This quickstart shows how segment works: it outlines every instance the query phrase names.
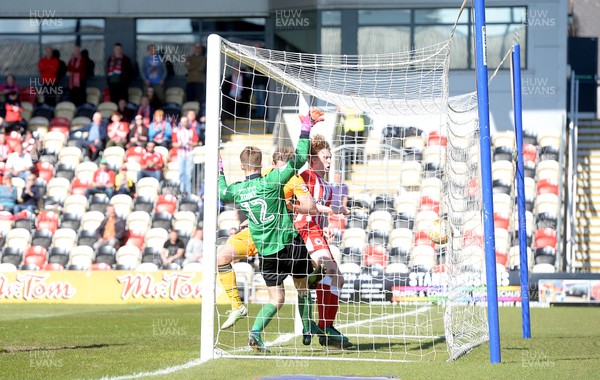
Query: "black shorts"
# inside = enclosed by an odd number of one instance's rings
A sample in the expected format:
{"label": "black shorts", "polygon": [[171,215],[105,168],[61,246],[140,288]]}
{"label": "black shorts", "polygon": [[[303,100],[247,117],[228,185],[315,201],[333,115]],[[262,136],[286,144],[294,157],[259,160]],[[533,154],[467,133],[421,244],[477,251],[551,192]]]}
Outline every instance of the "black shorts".
{"label": "black shorts", "polygon": [[305,245],[299,234],[294,240],[283,249],[275,254],[267,256],[261,256],[260,263],[260,270],[267,286],[270,287],[282,285],[286,277],[290,275],[295,278],[305,278],[312,270],[312,262]]}

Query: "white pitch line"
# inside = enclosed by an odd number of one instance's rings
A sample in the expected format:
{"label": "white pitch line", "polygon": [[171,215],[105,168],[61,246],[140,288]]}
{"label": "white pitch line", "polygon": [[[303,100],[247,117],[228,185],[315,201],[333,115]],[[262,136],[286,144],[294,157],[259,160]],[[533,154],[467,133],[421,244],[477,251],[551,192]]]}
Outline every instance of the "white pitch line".
{"label": "white pitch line", "polygon": [[135,379],[144,377],[164,375],[168,375],[181,370],[187,369],[201,365],[203,363],[200,359],[196,359],[187,363],[150,372],[141,372],[130,375],[111,377],[104,377],[100,380],[120,380]]}
{"label": "white pitch line", "polygon": [[[203,362],[198,358],[187,363],[151,372],[141,372],[130,375],[111,377],[104,377],[100,380],[125,380],[134,379],[152,376],[168,375],[178,371],[187,369],[201,365]],[[426,311],[432,307],[430,306],[424,306],[424,307],[408,312],[397,314],[386,315],[381,317],[363,320],[343,325],[336,326],[341,329],[358,326],[368,322],[380,321],[417,314]],[[299,334],[286,333],[282,335],[273,341],[265,343],[268,346],[279,345],[287,342],[301,335]],[[247,346],[242,349],[235,350],[234,352],[243,351],[247,350]]]}
{"label": "white pitch line", "polygon": [[[355,322],[343,325],[335,326],[339,329],[346,329],[352,327],[359,326],[368,322],[374,322],[381,321],[418,314],[425,311],[429,310],[432,306],[425,306],[418,309],[408,312],[397,314],[391,314],[375,318],[368,319],[364,320],[360,320]],[[280,336],[272,342],[266,342],[265,345],[270,346],[278,345],[286,343],[302,334],[296,334],[288,333]],[[239,350],[233,351],[235,352]]]}

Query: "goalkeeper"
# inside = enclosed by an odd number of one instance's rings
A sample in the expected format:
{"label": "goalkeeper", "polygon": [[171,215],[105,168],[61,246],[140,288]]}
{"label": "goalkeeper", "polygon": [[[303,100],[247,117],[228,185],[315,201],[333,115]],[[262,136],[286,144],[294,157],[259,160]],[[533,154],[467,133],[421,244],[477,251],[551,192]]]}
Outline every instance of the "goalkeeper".
{"label": "goalkeeper", "polygon": [[220,161],[219,193],[222,201],[235,201],[246,213],[248,217],[250,234],[260,256],[260,270],[268,289],[270,302],[264,305],[258,314],[249,335],[248,344],[259,352],[268,352],[261,338],[261,334],[282,305],[285,299],[283,281],[289,275],[298,278],[306,278],[312,269],[312,265],[304,244],[288,215],[283,190],[284,184],[288,182],[297,170],[305,164],[309,148],[309,137],[312,126],[323,120],[321,111],[313,110],[307,116],[301,116],[302,125],[300,137],[295,154],[286,165],[262,177],[260,172],[262,157],[260,150],[254,147],[246,147],[240,155],[241,165],[246,177],[245,181],[227,186],[223,171],[223,165]]}
{"label": "goalkeeper", "polygon": [[[247,315],[247,310],[240,298],[237,286],[236,275],[230,263],[254,256],[257,252],[247,227],[229,238],[226,244],[220,248],[217,254],[218,275],[225,292],[232,302],[232,308],[226,321],[222,324],[221,328],[226,329],[231,327],[240,319]],[[284,192],[288,210],[293,212],[312,215],[316,215],[317,207],[302,178],[295,174],[285,185]],[[312,303],[308,291],[307,279],[293,279],[298,292],[298,307],[303,325],[303,344],[309,345],[312,339],[312,335],[321,332],[314,322],[310,320]],[[294,153],[293,147],[278,147],[272,157],[272,165],[273,169],[281,168],[290,160]],[[321,279],[320,272],[313,276],[309,276],[313,288]]]}

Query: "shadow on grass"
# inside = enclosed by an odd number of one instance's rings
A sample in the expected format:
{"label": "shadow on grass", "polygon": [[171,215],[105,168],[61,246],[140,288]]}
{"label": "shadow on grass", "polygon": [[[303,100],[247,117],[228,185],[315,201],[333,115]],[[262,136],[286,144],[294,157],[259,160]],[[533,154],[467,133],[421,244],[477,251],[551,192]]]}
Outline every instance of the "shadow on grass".
{"label": "shadow on grass", "polygon": [[6,347],[0,348],[0,353],[30,352],[37,351],[49,351],[68,350],[91,349],[120,346],[125,346],[128,344],[92,344],[90,345],[84,345],[62,346],[32,346]]}

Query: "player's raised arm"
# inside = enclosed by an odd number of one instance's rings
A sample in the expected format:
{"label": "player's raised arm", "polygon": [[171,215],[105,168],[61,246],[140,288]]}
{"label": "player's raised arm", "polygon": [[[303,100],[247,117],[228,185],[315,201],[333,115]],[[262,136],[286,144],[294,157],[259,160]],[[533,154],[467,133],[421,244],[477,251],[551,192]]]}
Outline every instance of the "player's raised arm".
{"label": "player's raised arm", "polygon": [[323,111],[316,109],[311,109],[307,115],[299,115],[301,123],[301,131],[300,138],[296,147],[295,154],[288,163],[294,170],[298,170],[306,163],[310,147],[310,131],[316,124],[324,120]]}
{"label": "player's raised arm", "polygon": [[298,170],[306,163],[310,147],[310,132],[313,126],[324,120],[324,113],[317,109],[311,109],[307,115],[299,115],[301,123],[301,129],[300,138],[296,147],[295,153],[285,166],[276,170],[271,171],[265,178],[270,182],[287,183],[297,170]]}
{"label": "player's raised arm", "polygon": [[224,201],[229,202],[233,202],[234,198],[233,193],[233,189],[228,186],[226,180],[224,173],[224,168],[221,156],[219,154],[219,198]]}

